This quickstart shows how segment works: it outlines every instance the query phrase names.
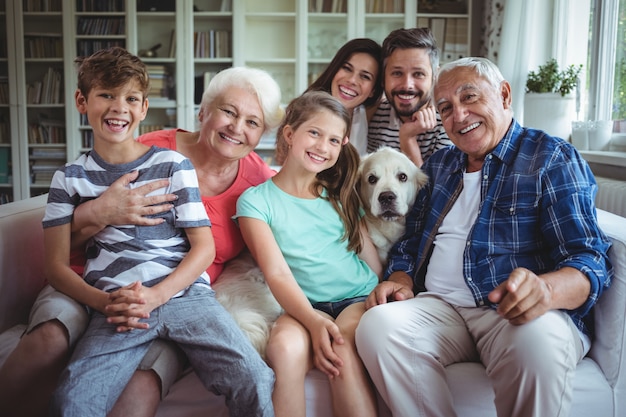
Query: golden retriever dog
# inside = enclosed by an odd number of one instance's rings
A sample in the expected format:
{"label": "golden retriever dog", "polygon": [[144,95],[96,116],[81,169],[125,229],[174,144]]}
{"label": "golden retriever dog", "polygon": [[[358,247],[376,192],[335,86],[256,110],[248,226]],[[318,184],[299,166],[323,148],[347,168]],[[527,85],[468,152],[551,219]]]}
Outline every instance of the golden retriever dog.
{"label": "golden retriever dog", "polygon": [[[412,206],[418,190],[426,183],[427,177],[404,154],[391,148],[383,148],[363,158],[359,168],[359,182],[357,186],[364,210],[368,230],[377,249],[382,262],[386,265],[387,253],[391,247],[404,233],[405,216]],[[282,309],[271,293],[259,268],[250,254],[246,251],[227,263],[223,272],[212,286],[216,293],[216,298],[229,312],[263,358],[272,325],[281,313]]]}
{"label": "golden retriever dog", "polygon": [[376,151],[362,158],[359,168],[359,180],[357,188],[365,214],[364,218],[368,228],[368,232],[377,250],[382,263],[386,266],[388,253],[391,248],[402,236],[405,230],[405,217],[413,206],[417,193],[427,182],[428,178],[405,154],[389,147],[382,147]]}
{"label": "golden retriever dog", "polygon": [[273,296],[267,285],[260,269],[249,252],[245,251],[235,258],[229,261],[217,280],[211,286],[215,290],[217,299],[233,317],[237,324],[248,337],[258,352],[265,358],[265,350],[271,327],[283,310]]}

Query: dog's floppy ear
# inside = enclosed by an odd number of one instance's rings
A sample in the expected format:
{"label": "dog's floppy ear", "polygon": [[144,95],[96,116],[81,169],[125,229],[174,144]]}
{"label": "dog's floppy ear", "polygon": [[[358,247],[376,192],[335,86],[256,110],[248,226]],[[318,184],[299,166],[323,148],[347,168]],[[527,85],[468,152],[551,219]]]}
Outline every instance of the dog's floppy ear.
{"label": "dog's floppy ear", "polygon": [[412,176],[415,188],[418,190],[422,188],[427,184],[428,180],[428,176],[418,167],[414,164],[412,162]]}
{"label": "dog's floppy ear", "polygon": [[367,155],[361,157],[357,173],[359,179],[360,179],[363,173],[364,168],[366,161],[370,158],[372,154],[371,153],[369,154],[365,154]]}
{"label": "dog's floppy ear", "polygon": [[420,189],[425,186],[428,182],[428,176],[421,169],[416,167],[417,168],[417,172],[415,176],[416,184],[416,188]]}

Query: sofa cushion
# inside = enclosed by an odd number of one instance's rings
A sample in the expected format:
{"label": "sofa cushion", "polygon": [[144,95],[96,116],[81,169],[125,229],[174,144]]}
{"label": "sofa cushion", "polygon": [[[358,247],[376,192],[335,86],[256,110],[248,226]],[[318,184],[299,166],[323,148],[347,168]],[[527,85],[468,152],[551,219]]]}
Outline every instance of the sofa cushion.
{"label": "sofa cushion", "polygon": [[27,327],[27,325],[23,324],[18,324],[3,332],[0,335],[0,368],[3,364],[10,353],[14,350]]}
{"label": "sofa cushion", "polygon": [[[455,410],[459,416],[468,417],[496,417],[496,411],[493,402],[495,397],[491,382],[486,375],[485,368],[479,363],[458,363],[446,367],[446,373],[447,381],[453,394]],[[607,416],[613,416],[613,404],[611,390],[601,370],[591,358],[584,358],[577,368],[574,383],[574,396],[570,417]]]}

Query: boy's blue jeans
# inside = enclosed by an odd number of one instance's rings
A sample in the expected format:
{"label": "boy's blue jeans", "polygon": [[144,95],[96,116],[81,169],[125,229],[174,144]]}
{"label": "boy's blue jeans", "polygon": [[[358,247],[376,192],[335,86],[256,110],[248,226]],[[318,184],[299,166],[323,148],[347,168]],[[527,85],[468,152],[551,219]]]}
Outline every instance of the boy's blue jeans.
{"label": "boy's blue jeans", "polygon": [[175,341],[186,354],[194,370],[207,389],[214,393],[224,395],[232,417],[274,416],[271,398],[274,382],[274,372],[268,367],[226,310],[217,302],[213,289],[200,285],[192,285],[183,296],[172,299],[152,312],[150,318],[143,320],[150,325],[149,329],[117,333],[114,325],[107,323],[104,315],[95,311],[84,335],[78,343],[68,366],[61,376],[61,380],[52,400],[51,416],[104,416],[110,411],[142,359],[153,340],[160,338]]}

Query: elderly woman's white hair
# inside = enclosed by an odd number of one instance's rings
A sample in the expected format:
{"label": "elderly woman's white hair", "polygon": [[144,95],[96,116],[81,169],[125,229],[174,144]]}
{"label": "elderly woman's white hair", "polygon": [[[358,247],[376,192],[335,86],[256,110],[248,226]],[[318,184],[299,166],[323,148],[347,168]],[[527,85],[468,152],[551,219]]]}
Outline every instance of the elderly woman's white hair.
{"label": "elderly woman's white hair", "polygon": [[202,108],[206,107],[230,88],[243,88],[255,95],[258,99],[263,113],[264,123],[264,132],[271,130],[278,126],[282,120],[284,114],[284,110],[281,106],[281,93],[279,85],[268,72],[260,69],[245,67],[232,67],[221,71],[214,76],[203,94],[201,104]]}

